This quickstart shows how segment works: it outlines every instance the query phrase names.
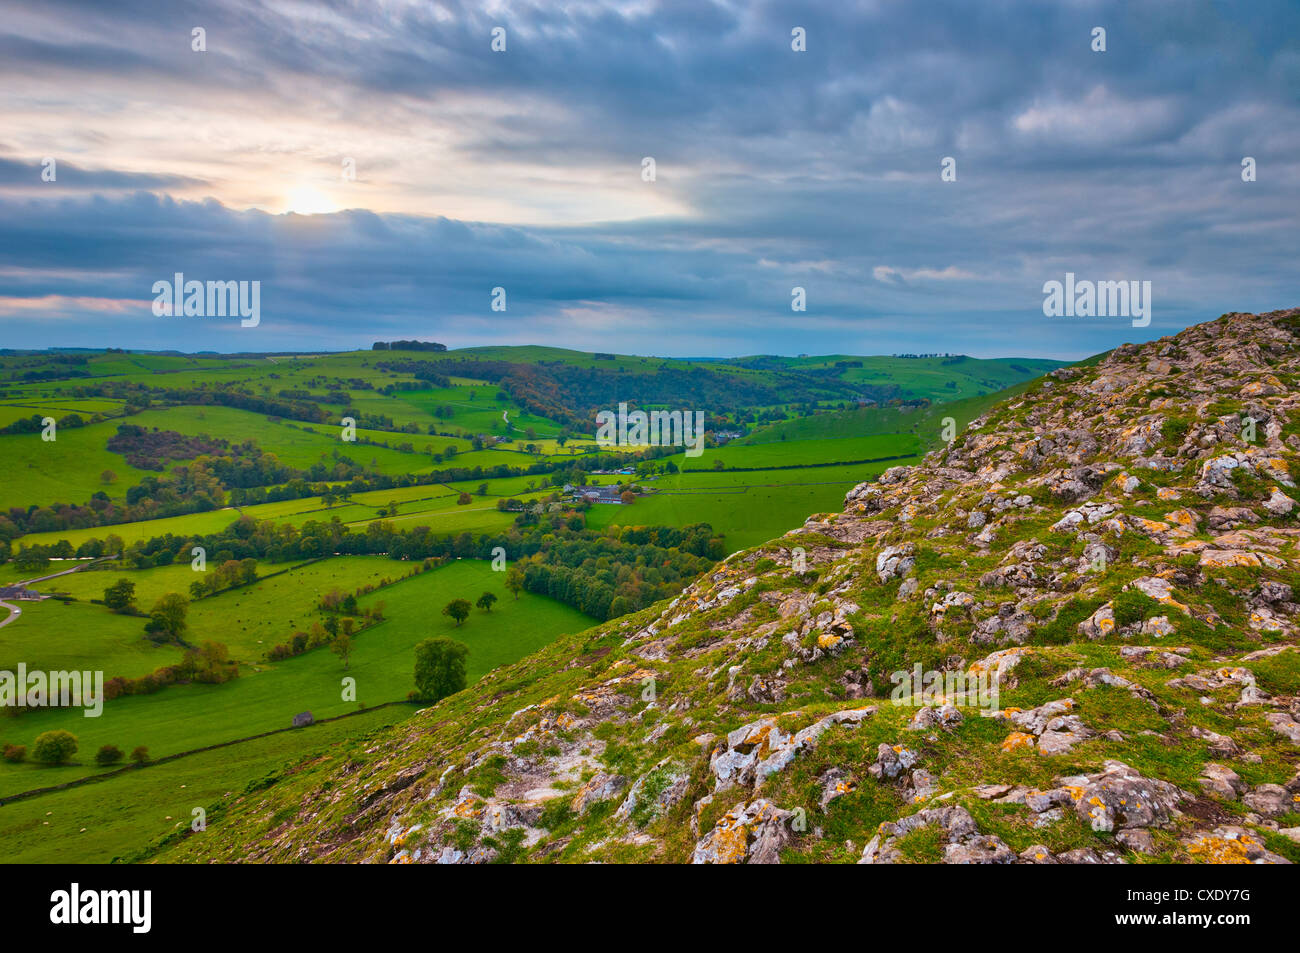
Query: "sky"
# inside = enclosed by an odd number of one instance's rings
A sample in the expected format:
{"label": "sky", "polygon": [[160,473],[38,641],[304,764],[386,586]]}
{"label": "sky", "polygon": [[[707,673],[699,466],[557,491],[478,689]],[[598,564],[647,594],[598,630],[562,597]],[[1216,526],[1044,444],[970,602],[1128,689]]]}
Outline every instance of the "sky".
{"label": "sky", "polygon": [[[1300,6],[1289,0],[1022,3],[1015,0],[786,3],[547,0],[535,3],[117,0],[16,2],[0,15],[0,348],[67,346],[234,351],[349,349],[402,337],[451,345],[532,344],[669,356],[930,352],[1071,359],[1166,335],[1226,312],[1300,307]],[[1151,324],[1137,328],[1130,317],[1045,316],[1044,283],[1075,279],[1151,282]],[[187,280],[260,282],[257,326],[227,316],[154,314],[155,284],[179,273]],[[799,287],[807,310],[791,309]]]}

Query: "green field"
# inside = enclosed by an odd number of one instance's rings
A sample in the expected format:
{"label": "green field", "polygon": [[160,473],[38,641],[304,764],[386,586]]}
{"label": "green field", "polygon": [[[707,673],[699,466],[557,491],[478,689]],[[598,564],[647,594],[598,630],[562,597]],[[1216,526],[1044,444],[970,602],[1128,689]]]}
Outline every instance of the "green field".
{"label": "green field", "polygon": [[892,466],[916,462],[919,457],[882,463],[852,466],[745,472],[693,473],[661,477],[645,484],[656,491],[630,505],[596,504],[587,513],[587,524],[594,528],[616,525],[682,525],[703,521],[724,534],[727,550],[732,552],[773,539],[800,525],[813,513],[841,510],[846,491]]}
{"label": "green field", "polygon": [[[555,601],[522,591],[517,599],[504,588],[505,572],[491,572],[490,564],[475,560],[457,560],[435,571],[409,579],[359,600],[362,607],[384,601],[387,620],[363,638],[375,636],[393,669],[400,672],[410,667],[410,647],[425,637],[445,637],[461,641],[471,648],[466,667],[471,680],[495,668],[523,657],[554,640],[560,632],[574,633],[595,624],[593,620]],[[475,608],[470,618],[458,627],[450,618],[439,615],[442,605],[460,596],[473,602],[486,590],[499,597],[490,613]]]}
{"label": "green field", "polygon": [[[159,598],[169,592],[188,593],[191,583],[201,577],[187,562],[140,570],[125,570],[101,563],[104,568],[87,568],[36,584],[34,588],[41,592],[65,594],[83,602],[102,599],[104,589],[114,584],[121,578],[129,578],[135,585],[136,602],[146,610]],[[259,573],[263,575],[285,569],[286,565],[264,562],[259,565]],[[49,572],[57,572],[64,563],[53,563]]]}
{"label": "green field", "polygon": [[709,448],[699,457],[674,456],[674,462],[685,472],[713,469],[717,461],[721,461],[724,468],[762,469],[780,467],[803,467],[831,463],[848,463],[917,454],[921,448],[921,441],[913,434],[876,434],[861,436],[845,436],[837,439],[797,440],[748,445],[732,444],[717,448]]}
{"label": "green field", "polygon": [[[362,743],[367,733],[409,717],[415,706],[401,705],[365,712],[343,720],[282,733],[130,771],[110,779],[0,806],[0,837],[8,863],[104,863],[133,854],[152,841],[189,827],[196,806],[207,810],[209,823],[214,819],[212,809],[276,769],[315,752],[337,746],[348,747]],[[28,776],[33,783],[45,783],[47,770],[55,774],[63,769],[36,769]]]}
{"label": "green field", "polygon": [[[117,432],[118,421],[110,420],[78,428],[59,428],[53,441],[44,441],[40,433],[0,435],[0,512],[10,507],[87,502],[95,492],[103,491],[114,500],[123,499],[127,488],[146,476],[157,474],[131,466],[122,455],[107,450],[106,441]],[[100,475],[108,469],[118,476],[117,482],[104,483]]]}
{"label": "green field", "polygon": [[[260,662],[261,652],[319,616],[313,609],[317,591],[336,584],[342,589],[407,570],[411,565],[378,558],[339,557],[194,603],[191,608],[192,641],[224,641],[242,664],[240,677],[220,685],[173,685],[151,695],[125,696],[106,703],[101,717],[88,719],[79,711],[31,710],[16,719],[0,719],[0,743],[28,744],[42,731],[63,727],[79,737],[81,765],[58,767],[0,764],[0,796],[94,773],[89,757],[103,744],[114,744],[126,751],[143,744],[156,757],[287,726],[296,713],[309,709],[317,718],[338,715],[369,705],[403,699],[412,688],[413,645],[430,636],[451,636],[469,645],[468,670],[471,678],[530,653],[564,632],[582,631],[594,621],[548,598],[522,593],[517,601],[504,589],[504,574],[479,561],[459,561],[374,592],[362,600],[362,606],[384,601],[386,620],[357,634],[348,668],[325,647],[276,663]],[[40,611],[99,613],[72,632],[102,629],[115,633],[116,641],[98,650],[108,678],[133,656],[127,627],[118,628],[117,619],[130,623],[143,644],[143,619],[116,616],[99,606],[40,604]],[[29,669],[50,670],[67,655],[67,641],[54,647],[60,654],[47,662],[36,636],[47,629],[41,624],[24,633],[26,618],[0,629],[0,635],[20,646]],[[453,597],[474,600],[484,591],[493,591],[500,600],[490,614],[478,610],[459,628],[439,612]],[[356,701],[342,700],[342,678],[355,678]],[[176,660],[173,648],[160,665]]]}
{"label": "green field", "polygon": [[[0,671],[14,671],[19,663],[45,671],[104,671],[107,676],[138,677],[178,661],[182,653],[176,646],[156,646],[143,637],[145,619],[116,615],[101,607],[82,603],[45,600],[20,604],[21,616],[0,629]],[[0,719],[0,734],[8,735],[8,724]]]}
{"label": "green field", "polygon": [[226,528],[240,516],[239,512],[231,507],[206,512],[151,520],[75,529],[60,530],[43,533],[31,533],[20,538],[22,546],[50,545],[66,539],[75,547],[89,539],[103,539],[111,535],[119,536],[128,546],[135,542],[169,534],[184,538],[213,533]]}
{"label": "green field", "polygon": [[[253,412],[223,407],[198,407],[188,406],[146,411],[134,416],[131,422],[141,426],[170,430],[193,435],[203,434],[237,443],[250,439],[288,465],[304,469],[319,461],[330,466],[341,455],[364,465],[371,465],[380,472],[396,474],[434,469],[434,465],[424,451],[441,452],[448,446],[469,450],[469,441],[456,438],[356,429],[358,440],[382,441],[390,447],[343,441],[339,422],[318,424],[290,421],[273,421]],[[391,448],[409,442],[417,452],[401,452]]]}

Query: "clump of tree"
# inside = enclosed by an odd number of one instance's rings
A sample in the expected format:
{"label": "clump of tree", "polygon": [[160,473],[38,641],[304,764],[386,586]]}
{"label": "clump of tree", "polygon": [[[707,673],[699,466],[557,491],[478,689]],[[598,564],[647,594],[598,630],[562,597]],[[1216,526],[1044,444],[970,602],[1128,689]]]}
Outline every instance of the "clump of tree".
{"label": "clump of tree", "polygon": [[415,663],[414,678],[416,687],[413,697],[421,701],[436,702],[465,688],[466,684],[466,668],[465,661],[470,649],[465,644],[448,639],[432,638],[420,642],[415,649]]}
{"label": "clump of tree", "polygon": [[520,592],[525,586],[525,576],[523,570],[516,566],[511,566],[507,572],[505,583],[506,588],[514,595],[515,600],[517,600]]}
{"label": "clump of tree", "polygon": [[357,600],[355,594],[342,592],[339,588],[334,588],[321,597],[319,606],[323,611],[333,613],[341,613],[355,616],[358,612]]}
{"label": "clump of tree", "polygon": [[48,568],[51,562],[49,555],[38,547],[29,547],[20,551],[13,559],[15,567],[22,572],[39,572]]}
{"label": "clump of tree", "polygon": [[78,751],[78,743],[76,737],[66,730],[54,729],[38,735],[33,745],[32,754],[35,761],[52,765],[63,765]]}
{"label": "clump of tree", "polygon": [[[344,664],[345,670],[349,668],[349,661],[352,650],[352,639],[349,631],[344,631],[339,633],[331,643],[331,650]],[[344,623],[350,623],[352,619],[347,619]]]}
{"label": "clump of tree", "polygon": [[250,584],[258,580],[257,559],[249,558],[238,560],[232,558],[225,560],[205,573],[202,578],[192,583],[189,588],[191,597],[197,600],[238,586]]}
{"label": "clump of tree", "polygon": [[192,681],[208,684],[220,684],[238,676],[238,662],[230,658],[228,647],[223,643],[212,641],[205,641],[199,649],[188,652],[182,663],[182,668],[190,668]]}
{"label": "clump of tree", "polygon": [[14,744],[5,744],[3,751],[3,757],[6,762],[13,763],[20,763],[25,760],[27,751],[26,746]]}
{"label": "clump of tree", "polygon": [[106,744],[99,749],[95,757],[96,763],[101,766],[110,766],[121,762],[125,756],[121,750],[113,745]]}
{"label": "clump of tree", "polygon": [[455,622],[456,626],[460,626],[469,616],[471,611],[471,603],[465,599],[454,599],[447,604],[442,610],[442,614],[451,617]]}
{"label": "clump of tree", "polygon": [[188,601],[183,595],[176,593],[168,593],[156,601],[150,612],[150,621],[145,625],[146,636],[155,643],[180,642],[188,629],[187,619]]}
{"label": "clump of tree", "polygon": [[121,578],[113,585],[105,588],[103,595],[103,601],[106,607],[119,614],[134,614],[137,610],[135,599],[135,583],[126,578]]}

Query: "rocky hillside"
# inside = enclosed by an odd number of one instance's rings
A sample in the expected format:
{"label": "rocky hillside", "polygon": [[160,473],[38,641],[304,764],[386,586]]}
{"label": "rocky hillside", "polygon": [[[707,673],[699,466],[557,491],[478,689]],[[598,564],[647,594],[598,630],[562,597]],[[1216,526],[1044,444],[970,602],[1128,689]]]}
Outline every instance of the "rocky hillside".
{"label": "rocky hillside", "polygon": [[[1094,365],[1059,369],[977,421],[919,467],[898,467],[848,493],[842,513],[815,516],[779,540],[734,555],[670,602],[582,633],[490,676],[405,723],[291,770],[214,808],[208,832],[176,838],[154,855],[162,860],[468,863],[519,861],[1086,863],[1198,862],[1283,863],[1300,860],[1300,689],[1297,470],[1300,440],[1300,309],[1263,315],[1233,314],[1143,346],[1123,346]],[[927,691],[898,698],[891,672],[940,672]],[[997,701],[953,692],[974,683],[997,687]]]}

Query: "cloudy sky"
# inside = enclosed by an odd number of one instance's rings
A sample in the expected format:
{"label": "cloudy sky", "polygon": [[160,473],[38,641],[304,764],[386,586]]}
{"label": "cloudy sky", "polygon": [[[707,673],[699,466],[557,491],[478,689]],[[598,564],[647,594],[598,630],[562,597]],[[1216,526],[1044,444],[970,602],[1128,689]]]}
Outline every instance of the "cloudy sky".
{"label": "cloudy sky", "polygon": [[[545,0],[535,3],[114,0],[18,0],[0,21],[0,347],[105,346],[223,350],[350,348],[400,336],[453,345],[537,343],[665,356],[933,351],[1071,358],[1168,333],[1223,313],[1300,306],[1300,7],[1290,0],[1017,3],[1012,0],[784,3]],[[1121,318],[1045,318],[1043,284],[1069,272],[1081,279],[1152,281],[1153,321],[1143,329]],[[244,329],[236,318],[154,316],[152,285],[179,272],[188,279],[261,281],[261,324]],[[806,289],[807,311],[791,311],[793,287]],[[493,287],[506,288],[506,311],[491,310]],[[1256,160],[1256,182],[1242,181],[1244,156]],[[941,181],[943,158],[955,159],[956,181]],[[1093,28],[1105,28],[1105,52],[1094,52]],[[806,51],[791,49],[795,27],[806,35]],[[493,29],[504,29],[505,51],[493,51]],[[654,181],[643,178],[643,158],[655,159]]]}

